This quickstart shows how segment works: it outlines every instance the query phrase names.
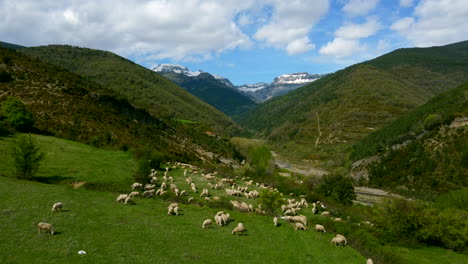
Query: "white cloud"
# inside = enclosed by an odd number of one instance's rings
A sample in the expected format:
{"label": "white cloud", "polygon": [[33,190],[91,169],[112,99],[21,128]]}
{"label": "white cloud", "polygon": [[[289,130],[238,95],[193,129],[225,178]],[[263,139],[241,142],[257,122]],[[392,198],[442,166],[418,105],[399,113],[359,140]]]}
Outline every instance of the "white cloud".
{"label": "white cloud", "polygon": [[286,2],[282,0],[271,0],[271,4],[274,10],[270,19],[267,24],[259,28],[253,38],[264,42],[269,46],[286,49],[289,54],[296,54],[305,52],[315,47],[310,42],[307,36],[310,32],[315,24],[328,12],[329,0],[298,0]]}
{"label": "white cloud", "polygon": [[382,28],[381,24],[378,22],[376,18],[372,17],[372,18],[367,19],[366,23],[362,24],[353,24],[353,23],[345,25],[339,28],[335,33],[336,36],[340,38],[351,39],[356,39],[368,37],[375,34],[376,32]]}
{"label": "white cloud", "polygon": [[424,47],[436,45],[443,45],[468,39],[468,32],[466,29],[468,18],[468,6],[465,0],[427,0],[421,2],[416,6],[412,17],[403,18],[395,22],[390,28],[397,31],[414,45],[420,47]]}
{"label": "white cloud", "polygon": [[335,36],[334,40],[321,47],[319,51],[320,54],[332,56],[339,58],[348,57],[367,50],[367,46],[360,43],[359,39],[366,38],[376,34],[382,27],[382,26],[378,21],[376,17],[369,17],[365,23],[361,24],[348,23],[342,26],[335,32]]}
{"label": "white cloud", "polygon": [[311,41],[306,37],[300,39],[298,39],[291,42],[287,45],[286,49],[288,53],[289,54],[293,55],[302,54],[307,52],[315,48],[315,46],[316,45],[308,43]]}
{"label": "white cloud", "polygon": [[376,7],[379,1],[380,0],[350,0],[342,9],[347,15],[351,16],[355,16],[366,15]]}
{"label": "white cloud", "polygon": [[100,0],[64,1],[46,0],[42,1],[30,0],[17,1],[13,0],[1,0],[0,5],[1,14],[0,19],[0,33],[2,40],[30,46],[56,43],[67,44],[110,50],[123,55],[136,54],[150,54],[155,58],[170,58],[174,59],[197,58],[207,58],[210,54],[222,52],[229,49],[245,48],[252,44],[250,38],[240,30],[234,20],[237,14],[255,4],[255,0],[240,1],[234,0],[226,0],[222,1],[214,0],[152,0],[148,1],[138,0]]}
{"label": "white cloud", "polygon": [[405,7],[409,7],[413,5],[414,0],[400,0],[400,6]]}
{"label": "white cloud", "polygon": [[397,21],[391,25],[390,29],[397,31],[405,31],[411,27],[411,26],[414,22],[415,21],[413,17],[406,17]]}
{"label": "white cloud", "polygon": [[349,57],[350,56],[366,50],[367,48],[366,46],[362,46],[359,42],[359,41],[355,39],[350,39],[336,38],[331,42],[327,43],[326,45],[322,46],[320,50],[320,54],[333,56],[337,58]]}

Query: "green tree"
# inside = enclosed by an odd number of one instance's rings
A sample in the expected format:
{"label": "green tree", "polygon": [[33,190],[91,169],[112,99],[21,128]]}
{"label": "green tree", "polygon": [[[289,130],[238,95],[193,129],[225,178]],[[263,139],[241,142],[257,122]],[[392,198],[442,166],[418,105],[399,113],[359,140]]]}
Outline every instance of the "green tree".
{"label": "green tree", "polygon": [[17,177],[23,179],[32,179],[33,175],[39,167],[40,163],[45,157],[45,153],[40,152],[40,148],[33,139],[31,135],[23,135],[18,138],[14,143],[12,154],[16,171]]}
{"label": "green tree", "polygon": [[9,96],[2,104],[1,113],[6,119],[9,124],[13,127],[22,132],[28,132],[32,128],[34,123],[32,113],[26,108],[25,104],[15,97]]}
{"label": "green tree", "polygon": [[321,179],[318,186],[318,191],[325,196],[330,197],[335,200],[345,205],[351,205],[353,200],[357,197],[354,191],[354,187],[352,178],[344,176],[340,174],[331,174],[329,175],[324,175]]}
{"label": "green tree", "polygon": [[281,201],[281,197],[279,193],[278,192],[274,192],[267,189],[264,189],[260,191],[260,192],[258,200],[260,205],[262,205],[262,209],[265,210],[266,213],[270,215],[274,215],[275,214],[277,209],[280,205]]}

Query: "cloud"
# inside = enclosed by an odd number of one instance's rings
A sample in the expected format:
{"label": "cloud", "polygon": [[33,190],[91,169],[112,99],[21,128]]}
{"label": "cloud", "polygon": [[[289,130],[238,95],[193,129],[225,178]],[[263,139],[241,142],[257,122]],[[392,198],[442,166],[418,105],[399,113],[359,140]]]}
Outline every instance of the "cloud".
{"label": "cloud", "polygon": [[382,26],[378,21],[376,17],[368,17],[365,23],[361,24],[348,23],[342,26],[335,32],[335,36],[334,40],[321,47],[319,54],[333,56],[337,58],[341,58],[351,56],[356,54],[367,50],[367,46],[360,43],[359,39],[366,38],[376,34],[382,27]]}
{"label": "cloud", "polygon": [[404,7],[408,7],[412,6],[412,5],[414,1],[415,0],[400,0],[400,6]]}
{"label": "cloud", "polygon": [[320,54],[333,56],[337,58],[341,58],[350,56],[360,52],[364,51],[368,48],[366,47],[361,45],[358,40],[354,39],[347,39],[339,38],[340,37],[336,38],[332,41],[321,47],[320,51]]}
{"label": "cloud", "polygon": [[306,52],[314,47],[307,36],[310,32],[315,24],[328,12],[329,0],[298,0],[292,1],[272,0],[271,3],[273,10],[271,17],[267,23],[259,28],[254,35],[254,38],[265,43],[269,46],[284,49],[290,54],[297,54]]}
{"label": "cloud", "polygon": [[286,49],[288,54],[294,55],[298,54],[302,54],[307,52],[315,48],[315,46],[316,45],[308,43],[311,41],[306,37],[300,39],[298,39],[291,42],[287,45]]}
{"label": "cloud", "polygon": [[56,43],[67,44],[110,50],[122,55],[149,54],[155,58],[169,58],[179,60],[187,58],[206,58],[209,54],[218,53],[231,49],[248,48],[252,43],[251,39],[241,31],[234,20],[237,14],[255,4],[255,0],[250,0],[239,2],[235,0],[218,1],[214,0],[153,0],[149,1],[137,0],[102,0],[62,1],[46,0],[42,1],[30,0],[17,1],[13,0],[2,0],[0,4],[0,10],[4,11],[0,17],[0,34],[3,40],[30,46]]}
{"label": "cloud", "polygon": [[379,1],[380,0],[350,0],[342,9],[347,15],[351,16],[355,16],[366,15],[376,7]]}
{"label": "cloud", "polygon": [[375,17],[370,17],[372,18],[367,19],[366,23],[362,24],[353,24],[353,23],[345,25],[339,28],[335,33],[336,36],[341,38],[348,39],[356,39],[368,37],[375,34],[376,32],[382,28],[381,24],[379,23]]}
{"label": "cloud", "polygon": [[415,46],[420,47],[425,47],[437,45],[443,45],[468,39],[468,32],[466,29],[466,23],[468,20],[468,6],[465,0],[427,0],[421,2],[416,6],[412,17],[406,17],[399,20],[392,24],[391,29],[398,32]]}

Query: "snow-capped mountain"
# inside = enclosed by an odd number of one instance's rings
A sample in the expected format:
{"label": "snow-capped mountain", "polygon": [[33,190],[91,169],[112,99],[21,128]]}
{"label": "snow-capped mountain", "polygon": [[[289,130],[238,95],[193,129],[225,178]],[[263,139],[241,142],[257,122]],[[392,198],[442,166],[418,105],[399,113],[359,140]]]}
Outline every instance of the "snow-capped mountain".
{"label": "snow-capped mountain", "polygon": [[295,73],[282,75],[275,78],[274,77],[274,81],[268,84],[266,83],[248,84],[236,87],[242,93],[258,101],[262,102],[279,95],[285,94],[300,87],[310,83],[324,76],[323,74],[309,74],[305,72]]}
{"label": "snow-capped mountain", "polygon": [[153,68],[153,71],[163,73],[168,73],[172,72],[186,75],[192,77],[200,75],[200,74],[204,72],[200,70],[198,71],[189,71],[187,67],[179,65],[173,64],[158,64],[157,66]]}

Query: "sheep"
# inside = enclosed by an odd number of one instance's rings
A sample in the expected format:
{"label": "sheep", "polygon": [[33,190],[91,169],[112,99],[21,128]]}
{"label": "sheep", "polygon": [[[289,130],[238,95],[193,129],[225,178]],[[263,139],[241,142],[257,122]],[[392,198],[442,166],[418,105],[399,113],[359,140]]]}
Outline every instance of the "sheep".
{"label": "sheep", "polygon": [[204,200],[207,202],[211,202],[211,199],[208,197],[204,197]]}
{"label": "sheep", "polygon": [[223,213],[224,215],[224,211],[219,211],[215,214],[218,216],[222,215]]}
{"label": "sheep", "polygon": [[187,169],[185,169],[183,174],[185,178],[186,176],[187,178]]}
{"label": "sheep", "polygon": [[226,214],[222,214],[220,215],[222,219],[224,225],[225,225],[229,222],[230,216],[230,214],[228,213]]}
{"label": "sheep", "polygon": [[209,196],[208,189],[203,189],[201,195],[200,193],[200,197],[207,196]]}
{"label": "sheep", "polygon": [[49,223],[43,222],[41,222],[37,224],[38,232],[39,235],[43,230],[52,235],[55,233],[53,225]]}
{"label": "sheep", "polygon": [[220,197],[218,196],[214,196],[212,197],[214,201],[219,201],[220,199]]}
{"label": "sheep", "polygon": [[179,196],[182,196],[186,194],[186,190],[182,190],[181,192],[180,190]]}
{"label": "sheep", "polygon": [[165,188],[166,190],[167,186],[166,182],[163,182],[160,187],[160,188],[164,190]]}
{"label": "sheep", "polygon": [[124,202],[125,200],[128,196],[127,194],[121,194],[117,197],[116,201],[119,202]]}
{"label": "sheep", "polygon": [[178,216],[179,214],[178,213],[179,207],[177,206],[173,208],[173,212]]}
{"label": "sheep", "polygon": [[322,232],[326,233],[326,231],[323,225],[316,224],[315,226],[315,230],[318,232]]}
{"label": "sheep", "polygon": [[342,222],[342,218],[336,218],[332,221],[337,222]]}
{"label": "sheep", "polygon": [[197,190],[195,185],[194,185],[192,186],[191,187],[191,188],[194,193],[197,193]]}
{"label": "sheep", "polygon": [[243,224],[242,223],[238,223],[238,225],[233,229],[231,233],[236,235],[240,234],[238,233],[244,234],[245,230],[245,228]]}
{"label": "sheep", "polygon": [[277,227],[278,225],[278,217],[275,216],[273,219],[274,226]]}
{"label": "sheep", "polygon": [[179,194],[179,189],[175,188],[177,189],[174,189],[174,192],[176,196],[179,196],[180,192]]}
{"label": "sheep", "polygon": [[151,178],[150,182],[151,184],[155,184],[157,182],[158,178],[154,176],[154,177]]}
{"label": "sheep", "polygon": [[214,219],[215,219],[216,224],[222,226],[223,224],[223,220],[221,216],[222,215],[215,215]]}
{"label": "sheep", "polygon": [[342,238],[344,241],[345,246],[347,244],[347,240],[346,237],[340,234],[335,234],[337,235],[334,237]]}
{"label": "sheep", "polygon": [[130,193],[129,196],[130,197],[136,197],[140,196],[140,193],[138,191],[134,191]]}
{"label": "sheep", "polygon": [[321,213],[321,216],[330,216],[330,212],[329,211],[325,211]]}
{"label": "sheep", "polygon": [[132,198],[133,197],[129,196],[125,199],[124,204],[126,204],[124,205],[129,204],[129,202]]}
{"label": "sheep", "polygon": [[367,259],[366,264],[374,264],[372,259]]}
{"label": "sheep", "polygon": [[192,180],[189,176],[189,178],[186,178],[186,181],[188,185],[191,185],[192,184]]}
{"label": "sheep", "polygon": [[168,178],[169,182],[173,183],[173,177],[171,176],[169,177]]}
{"label": "sheep", "polygon": [[56,202],[58,203],[54,203],[52,208],[52,212],[61,211],[63,206],[63,203],[61,202]]}
{"label": "sheep", "polygon": [[335,244],[335,246],[339,246],[343,245],[344,247],[345,243],[345,239],[344,239],[341,237],[334,237],[331,241],[331,243]]}
{"label": "sheep", "polygon": [[143,185],[140,183],[133,183],[131,187],[132,190],[141,189]]}
{"label": "sheep", "polygon": [[211,226],[212,222],[212,221],[211,219],[208,219],[204,220],[202,224],[202,228],[206,228],[210,226]]}
{"label": "sheep", "polygon": [[194,197],[190,197],[187,199],[188,202],[192,202],[194,199]]}
{"label": "sheep", "polygon": [[301,223],[295,223],[295,226],[294,227],[296,231],[301,230],[307,230],[305,226]]}
{"label": "sheep", "polygon": [[153,189],[152,190],[148,190],[143,193],[143,196],[146,197],[150,197],[154,196],[156,191]]}
{"label": "sheep", "polygon": [[171,215],[173,214],[171,213],[176,213],[174,214],[178,215],[178,210],[179,208],[177,203],[174,203],[168,206],[168,213],[166,214]]}
{"label": "sheep", "polygon": [[156,185],[152,184],[146,184],[144,188],[146,190],[148,190],[155,189]]}

